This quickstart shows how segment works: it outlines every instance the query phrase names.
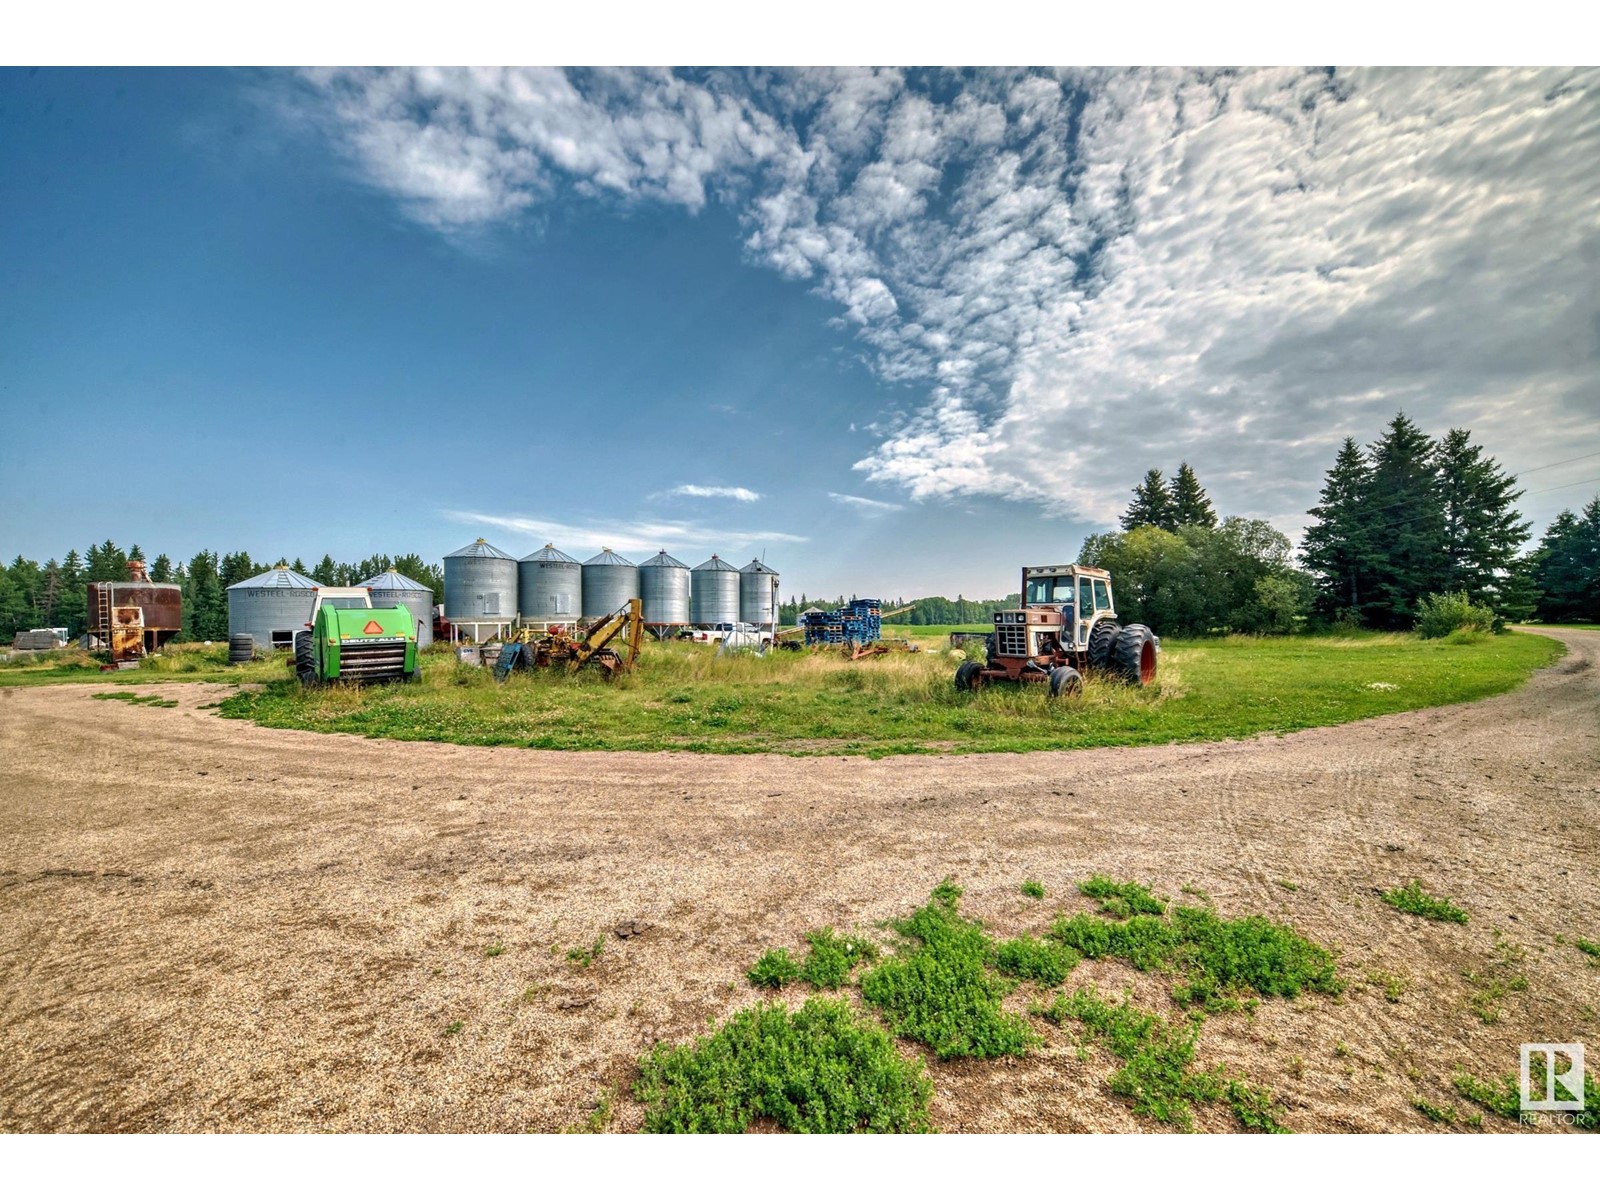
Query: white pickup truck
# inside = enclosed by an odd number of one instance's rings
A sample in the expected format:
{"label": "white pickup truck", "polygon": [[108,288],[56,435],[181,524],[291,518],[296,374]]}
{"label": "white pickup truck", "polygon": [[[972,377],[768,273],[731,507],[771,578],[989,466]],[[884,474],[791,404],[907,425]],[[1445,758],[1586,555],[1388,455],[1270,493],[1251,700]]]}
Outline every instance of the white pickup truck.
{"label": "white pickup truck", "polygon": [[693,628],[688,639],[698,644],[713,644],[722,643],[731,648],[772,644],[773,638],[772,633],[761,629],[753,624],[741,622],[725,622]]}

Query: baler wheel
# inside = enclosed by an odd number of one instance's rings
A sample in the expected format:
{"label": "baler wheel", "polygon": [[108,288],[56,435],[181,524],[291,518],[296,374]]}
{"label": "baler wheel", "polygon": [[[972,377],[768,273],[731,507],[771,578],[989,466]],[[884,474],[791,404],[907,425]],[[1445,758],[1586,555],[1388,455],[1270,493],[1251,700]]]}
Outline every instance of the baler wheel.
{"label": "baler wheel", "polygon": [[296,632],[293,639],[295,667],[298,680],[304,686],[313,686],[317,681],[317,676],[314,655],[313,634],[311,630]]}
{"label": "baler wheel", "polygon": [[1154,683],[1157,666],[1157,645],[1153,634],[1145,625],[1133,624],[1121,629],[1112,648],[1111,665],[1116,674],[1129,686],[1141,687]]}

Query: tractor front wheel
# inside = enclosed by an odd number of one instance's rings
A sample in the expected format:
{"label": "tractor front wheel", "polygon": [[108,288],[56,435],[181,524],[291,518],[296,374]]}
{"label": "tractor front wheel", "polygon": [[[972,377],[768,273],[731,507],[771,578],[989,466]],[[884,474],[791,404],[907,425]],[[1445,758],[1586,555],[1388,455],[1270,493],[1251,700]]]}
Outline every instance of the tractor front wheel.
{"label": "tractor front wheel", "polygon": [[304,686],[311,686],[318,682],[314,653],[313,633],[309,630],[297,632],[293,639],[295,669],[298,680]]}
{"label": "tractor front wheel", "polygon": [[1133,624],[1122,629],[1112,647],[1111,668],[1129,686],[1141,687],[1154,683],[1157,667],[1157,644],[1153,634],[1145,625]]}
{"label": "tractor front wheel", "polygon": [[1081,694],[1082,688],[1082,677],[1076,669],[1066,666],[1062,666],[1052,669],[1049,680],[1050,695],[1056,698]]}
{"label": "tractor front wheel", "polygon": [[1122,629],[1118,623],[1109,619],[1102,619],[1094,624],[1090,633],[1087,646],[1088,666],[1102,671],[1108,667],[1115,642]]}
{"label": "tractor front wheel", "polygon": [[961,664],[956,671],[954,683],[957,691],[977,691],[982,685],[982,667],[979,663],[969,661]]}

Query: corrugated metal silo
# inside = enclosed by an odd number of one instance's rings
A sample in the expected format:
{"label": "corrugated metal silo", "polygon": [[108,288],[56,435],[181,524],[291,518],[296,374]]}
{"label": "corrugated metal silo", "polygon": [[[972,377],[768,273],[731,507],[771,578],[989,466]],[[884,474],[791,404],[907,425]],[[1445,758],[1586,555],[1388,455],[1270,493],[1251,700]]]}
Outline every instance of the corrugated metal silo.
{"label": "corrugated metal silo", "polygon": [[691,573],[687,565],[675,559],[662,550],[654,557],[639,565],[639,576],[644,624],[654,626],[684,625],[689,622],[691,603]]}
{"label": "corrugated metal silo", "polygon": [[640,595],[639,567],[607,548],[602,548],[601,553],[582,564],[582,615],[587,619],[607,616]]}
{"label": "corrugated metal silo", "polygon": [[547,543],[543,548],[524,557],[518,564],[518,603],[521,619],[529,623],[555,623],[576,621],[582,614],[583,569],[579,562]]}
{"label": "corrugated metal silo", "polygon": [[691,571],[691,622],[696,625],[710,625],[740,621],[740,575],[737,568],[715,555]]}
{"label": "corrugated metal silo", "polygon": [[444,617],[451,624],[476,630],[479,626],[492,626],[514,621],[516,614],[518,579],[516,559],[480,538],[443,559],[445,584]]}
{"label": "corrugated metal silo", "polygon": [[250,634],[258,648],[292,649],[294,633],[305,630],[310,619],[317,589],[322,585],[280,563],[276,568],[228,587],[229,635]]}
{"label": "corrugated metal silo", "polygon": [[774,624],[777,619],[777,600],[778,574],[754,557],[751,562],[739,570],[739,597],[740,621],[758,625]]}
{"label": "corrugated metal silo", "polygon": [[417,644],[420,648],[430,645],[433,639],[433,614],[434,596],[430,587],[390,569],[356,585],[368,588],[374,608],[405,607],[414,615]]}

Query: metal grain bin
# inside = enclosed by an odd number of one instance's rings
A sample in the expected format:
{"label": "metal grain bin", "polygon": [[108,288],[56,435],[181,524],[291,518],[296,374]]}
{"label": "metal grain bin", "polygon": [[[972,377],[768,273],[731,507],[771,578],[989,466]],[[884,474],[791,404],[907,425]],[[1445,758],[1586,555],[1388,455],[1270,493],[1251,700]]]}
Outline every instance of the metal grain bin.
{"label": "metal grain bin", "polygon": [[585,620],[610,614],[640,595],[638,567],[607,548],[602,548],[601,553],[582,564],[582,609]]}
{"label": "metal grain bin", "polygon": [[281,564],[271,570],[228,587],[229,635],[250,634],[258,648],[292,649],[294,633],[305,630],[311,617],[316,591],[324,585]]}
{"label": "metal grain bin", "polygon": [[773,625],[777,619],[777,605],[778,574],[757,559],[753,559],[739,572],[739,599],[740,621],[758,625]]}
{"label": "metal grain bin", "polygon": [[740,576],[737,569],[714,554],[710,559],[694,568],[691,573],[691,622],[696,625],[710,625],[740,621]]}
{"label": "metal grain bin", "polygon": [[646,625],[662,627],[689,624],[691,604],[691,573],[687,565],[670,556],[663,550],[639,566],[643,620]]}
{"label": "metal grain bin", "polygon": [[536,624],[574,622],[582,615],[583,569],[578,561],[547,543],[543,548],[524,557],[518,564],[518,605],[522,622]]}
{"label": "metal grain bin", "polygon": [[433,614],[434,596],[430,587],[390,569],[356,585],[369,589],[374,608],[405,607],[414,615],[418,647],[431,645],[433,638]]}
{"label": "metal grain bin", "polygon": [[517,563],[514,558],[480,538],[444,558],[444,617],[449,623],[469,628],[501,624],[515,620],[518,588]]}

